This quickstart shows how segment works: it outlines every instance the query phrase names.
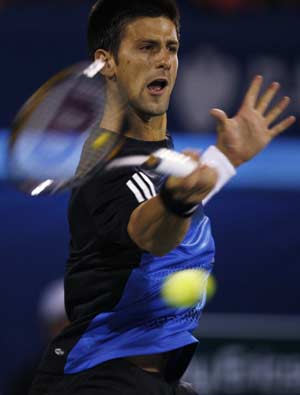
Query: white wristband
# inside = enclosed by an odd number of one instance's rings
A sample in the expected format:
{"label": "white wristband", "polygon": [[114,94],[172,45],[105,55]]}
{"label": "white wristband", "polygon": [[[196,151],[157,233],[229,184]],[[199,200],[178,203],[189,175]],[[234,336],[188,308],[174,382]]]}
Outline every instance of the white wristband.
{"label": "white wristband", "polygon": [[205,198],[202,202],[204,206],[215,194],[219,192],[222,187],[235,175],[236,175],[236,171],[234,167],[225,155],[215,146],[211,146],[201,155],[201,162],[211,167],[215,168],[218,174],[218,180],[214,188]]}
{"label": "white wristband", "polygon": [[[159,174],[168,175],[172,175],[178,177],[185,177],[192,173],[197,167],[200,164],[187,156],[178,152],[163,148],[153,153],[152,155],[156,160],[152,160],[144,162],[144,166],[149,170],[153,170]],[[202,155],[200,161],[205,164],[216,169],[218,176],[217,182],[214,188],[202,202],[204,205],[237,173],[234,167],[225,155],[215,146],[210,146]]]}

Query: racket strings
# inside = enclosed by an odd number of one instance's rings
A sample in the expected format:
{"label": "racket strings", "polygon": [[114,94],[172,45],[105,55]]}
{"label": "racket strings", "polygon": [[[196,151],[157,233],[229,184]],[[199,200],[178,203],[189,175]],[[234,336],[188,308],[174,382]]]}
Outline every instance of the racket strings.
{"label": "racket strings", "polygon": [[96,172],[101,167],[105,166],[106,162],[116,155],[118,151],[118,148],[121,148],[122,144],[121,136],[116,133],[109,131],[105,129],[100,129],[97,124],[92,128],[92,129],[85,143],[83,148],[82,153],[79,164],[76,171],[76,177],[81,178],[79,179],[86,177],[92,170]]}
{"label": "racket strings", "polygon": [[[13,127],[10,148],[10,177],[24,186],[31,195],[33,191],[37,195],[44,191],[47,193],[64,189],[83,183],[88,176],[98,169],[103,168],[117,153],[122,145],[123,135],[99,128],[106,108],[106,86],[103,78],[98,74],[91,79],[83,74],[87,63],[67,69],[45,83],[26,103],[17,116]],[[119,115],[114,113],[114,119]]]}
{"label": "racket strings", "polygon": [[105,100],[104,87],[97,84],[93,81],[84,78],[76,80],[76,85],[72,87],[70,91],[64,97],[55,115],[48,126],[49,131],[56,130],[75,133],[82,133],[88,130],[96,120],[101,119],[103,112]]}
{"label": "racket strings", "polygon": [[[62,180],[70,178],[70,174],[74,175],[79,160],[74,157],[80,157],[81,149],[90,129],[95,125],[99,124],[104,111],[105,97],[105,89],[104,84],[100,77],[91,79],[76,73],[68,73],[62,74],[60,79],[54,78],[48,82],[33,95],[21,110],[16,119],[15,126],[13,130],[10,150],[11,164],[11,172],[13,177],[19,179],[25,178],[35,180],[40,180],[48,177]],[[27,183],[31,185],[32,181]]]}

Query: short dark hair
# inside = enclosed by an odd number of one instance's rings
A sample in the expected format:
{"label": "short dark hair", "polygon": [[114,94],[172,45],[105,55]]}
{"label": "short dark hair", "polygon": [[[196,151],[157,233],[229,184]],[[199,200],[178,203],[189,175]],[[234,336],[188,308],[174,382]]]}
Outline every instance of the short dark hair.
{"label": "short dark hair", "polygon": [[93,7],[89,18],[88,31],[88,41],[89,53],[92,59],[97,49],[103,49],[112,53],[116,59],[122,38],[122,32],[127,24],[137,18],[142,17],[157,17],[164,16],[170,19],[176,26],[178,37],[180,36],[180,14],[175,0],[98,0]]}

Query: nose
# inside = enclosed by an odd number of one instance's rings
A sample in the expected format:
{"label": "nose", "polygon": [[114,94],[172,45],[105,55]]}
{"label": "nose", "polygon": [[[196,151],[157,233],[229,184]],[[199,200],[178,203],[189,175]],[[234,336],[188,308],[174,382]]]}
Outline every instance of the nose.
{"label": "nose", "polygon": [[162,49],[159,54],[158,56],[157,67],[161,69],[168,70],[170,70],[171,66],[171,55],[169,50],[167,49]]}

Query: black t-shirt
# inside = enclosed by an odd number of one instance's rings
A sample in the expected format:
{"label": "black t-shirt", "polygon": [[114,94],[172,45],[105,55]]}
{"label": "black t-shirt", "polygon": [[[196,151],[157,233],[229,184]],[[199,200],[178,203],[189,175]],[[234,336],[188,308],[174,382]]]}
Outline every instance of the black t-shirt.
{"label": "black t-shirt", "polygon": [[[80,188],[73,191],[69,206],[69,223],[71,235],[70,252],[65,279],[65,295],[66,311],[71,322],[100,312],[111,311],[118,302],[131,270],[139,265],[140,261],[141,250],[135,245],[128,235],[127,228],[131,214],[138,205],[156,195],[164,178],[153,173],[148,174],[138,168],[127,167],[115,170],[107,173],[94,176],[90,181]],[[152,142],[127,138],[117,157],[132,155],[147,155],[160,148],[172,148],[172,141],[169,137],[165,140]]]}
{"label": "black t-shirt", "polygon": [[[190,358],[196,340],[191,333],[197,325],[205,302],[205,298],[196,306],[186,309],[179,309],[167,305],[160,296],[160,289],[167,276],[173,272],[189,268],[204,268],[210,272],[214,256],[214,243],[211,235],[209,219],[204,215],[201,205],[194,216],[189,230],[181,245],[163,257],[156,257],[149,253],[140,249],[129,237],[127,227],[131,214],[138,205],[155,196],[159,191],[165,178],[137,167],[130,167],[96,175],[84,185],[73,190],[68,211],[71,236],[70,251],[65,278],[65,301],[67,314],[71,323],[51,344],[40,367],[42,371],[73,374],[92,367],[107,360],[129,356],[151,354],[176,350],[176,355],[180,356],[180,363],[173,357],[172,373],[178,368],[177,377],[181,374]],[[128,138],[117,156],[138,155],[147,155],[161,148],[173,148],[172,141],[169,137],[162,141],[150,142]]]}

